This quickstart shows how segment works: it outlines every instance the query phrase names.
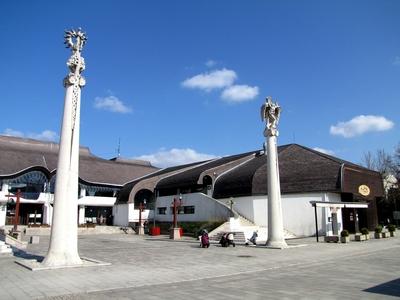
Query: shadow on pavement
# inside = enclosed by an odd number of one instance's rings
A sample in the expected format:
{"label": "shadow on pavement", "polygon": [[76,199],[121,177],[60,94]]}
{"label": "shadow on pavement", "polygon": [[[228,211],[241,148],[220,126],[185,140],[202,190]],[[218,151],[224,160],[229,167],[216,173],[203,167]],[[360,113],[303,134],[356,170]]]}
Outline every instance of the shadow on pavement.
{"label": "shadow on pavement", "polygon": [[400,278],[387,282],[381,284],[364,290],[362,291],[378,294],[393,296],[400,297]]}
{"label": "shadow on pavement", "polygon": [[43,261],[44,257],[42,256],[31,254],[25,251],[20,249],[14,248],[13,251],[14,256],[18,258],[26,259],[31,260],[36,260],[39,262]]}

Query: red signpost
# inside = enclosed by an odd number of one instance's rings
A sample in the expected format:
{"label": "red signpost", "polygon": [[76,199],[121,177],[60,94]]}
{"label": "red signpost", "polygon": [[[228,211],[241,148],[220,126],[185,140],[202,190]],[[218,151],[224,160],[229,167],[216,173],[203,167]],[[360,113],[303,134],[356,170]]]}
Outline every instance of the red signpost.
{"label": "red signpost", "polygon": [[173,228],[177,228],[177,210],[182,204],[182,198],[180,195],[179,199],[175,198],[174,199],[172,205],[173,203]]}
{"label": "red signpost", "polygon": [[144,203],[140,203],[139,206],[139,225],[141,228],[142,224],[142,212],[144,211],[145,207],[146,206],[142,204]]}
{"label": "red signpost", "polygon": [[19,221],[19,214],[20,202],[20,198],[21,194],[20,189],[18,189],[15,195],[9,194],[4,196],[12,199],[12,197],[16,197],[16,202],[15,215],[13,223],[14,227],[13,228],[13,232],[17,232]]}
{"label": "red signpost", "polygon": [[170,238],[176,240],[176,239],[180,239],[182,235],[182,231],[179,227],[178,229],[177,220],[177,212],[178,208],[182,205],[182,198],[180,195],[178,200],[176,197],[171,204],[173,205],[173,227],[170,231]]}

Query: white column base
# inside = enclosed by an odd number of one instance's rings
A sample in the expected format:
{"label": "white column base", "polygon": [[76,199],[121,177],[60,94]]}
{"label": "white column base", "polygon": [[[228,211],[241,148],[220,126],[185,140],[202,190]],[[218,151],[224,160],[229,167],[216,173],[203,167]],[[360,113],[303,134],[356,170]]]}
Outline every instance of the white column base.
{"label": "white column base", "polygon": [[143,226],[139,226],[138,231],[138,235],[144,235],[144,226],[142,225]]}
{"label": "white column base", "polygon": [[177,240],[181,239],[180,230],[180,228],[174,228],[170,230],[170,239]]}
{"label": "white column base", "polygon": [[277,241],[270,241],[268,240],[266,244],[266,245],[268,248],[279,249],[283,249],[288,248],[288,246],[285,240]]}

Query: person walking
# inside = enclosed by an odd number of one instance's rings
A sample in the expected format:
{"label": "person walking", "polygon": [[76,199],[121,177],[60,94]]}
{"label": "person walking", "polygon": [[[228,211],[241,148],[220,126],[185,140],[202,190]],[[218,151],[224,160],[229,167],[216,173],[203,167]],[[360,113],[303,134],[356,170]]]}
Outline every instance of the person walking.
{"label": "person walking", "polygon": [[[257,230],[253,232],[252,236],[249,240],[253,245],[257,245],[257,243],[258,231]],[[246,241],[246,245],[249,245],[248,241],[247,243]]]}

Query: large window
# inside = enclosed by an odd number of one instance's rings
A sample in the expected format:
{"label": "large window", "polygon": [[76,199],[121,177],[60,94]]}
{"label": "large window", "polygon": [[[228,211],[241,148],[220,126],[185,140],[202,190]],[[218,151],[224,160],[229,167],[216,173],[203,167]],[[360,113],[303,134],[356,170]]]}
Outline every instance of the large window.
{"label": "large window", "polygon": [[166,213],[167,208],[165,207],[158,207],[157,209],[157,213],[160,215],[165,215]]}
{"label": "large window", "polygon": [[195,212],[195,206],[186,206],[182,207],[184,208],[184,214],[194,214]]}
{"label": "large window", "polygon": [[[195,206],[181,206],[177,207],[177,214],[194,214],[195,212]],[[175,208],[171,207],[170,206],[170,211],[172,215],[173,213],[173,209]]]}

